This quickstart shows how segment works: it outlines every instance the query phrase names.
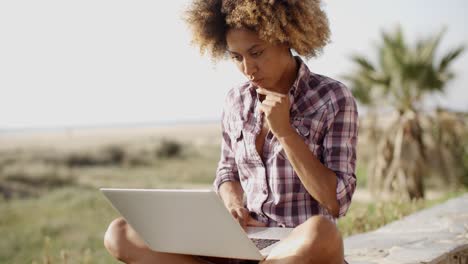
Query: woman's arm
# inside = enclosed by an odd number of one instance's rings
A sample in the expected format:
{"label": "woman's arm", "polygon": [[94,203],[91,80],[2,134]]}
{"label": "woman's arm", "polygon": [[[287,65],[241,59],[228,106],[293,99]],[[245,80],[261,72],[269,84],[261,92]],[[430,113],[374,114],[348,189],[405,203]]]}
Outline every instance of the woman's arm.
{"label": "woman's arm", "polygon": [[[244,228],[247,226],[265,226],[265,224],[257,221],[251,217],[248,210],[244,206],[243,198],[244,192],[240,183],[239,174],[235,160],[235,155],[231,145],[231,141],[226,128],[227,121],[226,116],[226,108],[222,114],[222,124],[221,128],[222,132],[221,157],[217,167],[215,180],[213,184],[215,190],[221,198],[225,206],[233,216]],[[230,106],[226,102],[225,107]]]}
{"label": "woman's arm", "polygon": [[297,134],[290,124],[289,119],[289,114],[290,104],[288,96],[258,88],[257,93],[267,95],[260,108],[265,115],[271,131],[279,141],[285,151],[287,157],[304,186],[311,196],[313,197],[335,217],[341,216],[345,214],[350,203],[351,197],[355,187],[354,169],[355,157],[355,144],[357,133],[357,110],[356,112],[354,101],[344,95],[342,102],[342,107],[336,107],[337,112],[333,113],[335,118],[324,140],[327,146],[325,159],[326,165],[322,164],[312,152],[302,137]]}
{"label": "woman's arm", "polygon": [[226,208],[244,207],[243,202],[243,193],[244,193],[242,188],[240,182],[236,181],[227,181],[229,182],[225,182],[220,186],[219,191],[219,195],[223,201]]}
{"label": "woman's arm", "polygon": [[265,227],[267,224],[256,220],[250,216],[248,209],[244,207],[243,198],[243,190],[241,186],[240,182],[229,181],[231,182],[225,182],[220,186],[219,190],[219,194],[223,201],[226,207],[234,218],[235,218],[244,229],[249,226]]}
{"label": "woman's arm", "polygon": [[335,173],[320,162],[310,150],[302,137],[297,134],[291,126],[291,131],[284,136],[277,137],[285,152],[289,161],[306,189],[312,197],[313,197],[329,211],[334,217],[338,217],[339,211],[339,206],[336,194],[337,178]]}

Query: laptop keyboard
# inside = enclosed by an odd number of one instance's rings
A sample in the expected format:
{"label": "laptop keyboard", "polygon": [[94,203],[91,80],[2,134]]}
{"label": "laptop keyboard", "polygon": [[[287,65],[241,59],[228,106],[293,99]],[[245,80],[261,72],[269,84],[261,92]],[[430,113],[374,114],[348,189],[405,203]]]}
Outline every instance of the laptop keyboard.
{"label": "laptop keyboard", "polygon": [[271,239],[259,239],[251,238],[251,241],[256,245],[259,250],[261,250],[281,240]]}

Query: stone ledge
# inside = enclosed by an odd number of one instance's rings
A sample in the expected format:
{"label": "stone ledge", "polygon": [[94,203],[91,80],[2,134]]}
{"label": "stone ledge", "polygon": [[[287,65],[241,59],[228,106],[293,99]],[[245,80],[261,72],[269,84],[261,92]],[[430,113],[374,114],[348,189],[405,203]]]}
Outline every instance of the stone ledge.
{"label": "stone ledge", "polygon": [[468,193],[457,198],[452,199],[442,204],[417,212],[398,221],[393,222],[374,231],[356,235],[346,238],[344,242],[345,248],[345,258],[351,264],[414,264],[418,263],[435,264],[452,263],[463,264],[468,263]]}

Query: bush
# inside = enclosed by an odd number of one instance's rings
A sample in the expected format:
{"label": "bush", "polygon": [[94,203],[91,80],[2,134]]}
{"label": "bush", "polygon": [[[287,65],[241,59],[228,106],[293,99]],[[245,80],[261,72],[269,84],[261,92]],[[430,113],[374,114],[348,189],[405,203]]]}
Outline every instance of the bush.
{"label": "bush", "polygon": [[152,151],[150,151],[142,149],[135,149],[133,150],[128,150],[125,154],[125,158],[123,161],[123,165],[127,167],[134,167],[149,166],[153,164],[154,164],[155,158]]}
{"label": "bush", "polygon": [[85,151],[72,153],[68,155],[65,159],[65,164],[69,167],[99,166],[100,165],[121,165],[125,159],[126,154],[125,150],[122,146],[114,145],[110,145],[96,151]]}
{"label": "bush", "polygon": [[182,151],[182,144],[176,141],[172,140],[163,139],[161,142],[160,146],[156,149],[156,156],[159,158],[172,158],[181,157]]}
{"label": "bush", "polygon": [[110,165],[111,164],[122,164],[122,163],[125,158],[126,153],[122,146],[112,145],[104,148],[103,153],[104,151],[103,155]]}
{"label": "bush", "polygon": [[11,166],[2,172],[2,179],[0,179],[0,195],[7,200],[15,198],[19,198],[36,197],[45,192],[58,188],[75,185],[76,183],[75,179],[69,170],[64,167],[54,166],[39,162],[40,163],[21,164],[17,164],[17,166]]}

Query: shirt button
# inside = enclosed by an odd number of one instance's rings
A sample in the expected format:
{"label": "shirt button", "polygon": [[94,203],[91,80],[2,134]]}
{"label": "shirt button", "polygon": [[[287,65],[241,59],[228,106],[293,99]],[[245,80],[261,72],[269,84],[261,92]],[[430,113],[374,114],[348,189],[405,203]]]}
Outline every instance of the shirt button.
{"label": "shirt button", "polygon": [[309,129],[307,129],[307,127],[302,126],[300,127],[299,128],[299,132],[304,136],[308,136],[309,134]]}
{"label": "shirt button", "polygon": [[285,226],[285,224],[284,223],[280,223],[279,226],[284,228]]}
{"label": "shirt button", "polygon": [[264,189],[263,192],[263,194],[267,194],[268,193],[266,189]]}

